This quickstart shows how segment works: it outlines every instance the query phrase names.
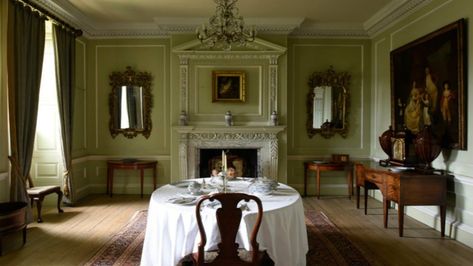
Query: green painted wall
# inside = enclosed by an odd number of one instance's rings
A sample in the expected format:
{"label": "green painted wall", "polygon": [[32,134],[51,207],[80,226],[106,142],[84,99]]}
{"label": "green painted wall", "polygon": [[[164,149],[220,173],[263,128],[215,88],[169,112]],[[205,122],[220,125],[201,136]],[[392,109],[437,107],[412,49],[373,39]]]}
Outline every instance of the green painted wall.
{"label": "green painted wall", "polygon": [[[370,130],[370,98],[371,86],[369,82],[371,70],[371,42],[367,40],[321,39],[294,38],[289,40],[288,47],[288,101],[287,105],[288,111],[288,183],[302,191],[304,173],[303,162],[317,158],[327,158],[334,153],[348,153],[352,159],[359,159],[368,158],[370,154],[369,142],[371,138]],[[351,75],[351,84],[349,88],[349,129],[346,139],[337,134],[333,138],[325,139],[319,134],[310,139],[306,132],[307,110],[306,101],[307,95],[311,89],[308,85],[309,75],[316,71],[326,71],[331,64],[336,71],[348,71]],[[321,195],[345,195],[347,190],[344,172],[337,173],[324,173],[322,178]],[[315,190],[315,181],[311,178],[309,182],[309,194],[313,194]]]}
{"label": "green painted wall", "polygon": [[[104,193],[106,188],[106,160],[120,158],[130,158],[153,159],[158,160],[158,184],[164,184],[169,182],[170,170],[170,129],[169,118],[170,114],[169,65],[169,39],[139,39],[89,40],[81,38],[76,41],[76,92],[74,120],[76,130],[74,136],[73,149],[76,198],[81,198],[91,193]],[[137,71],[146,71],[151,73],[153,77],[151,91],[153,98],[153,106],[151,115],[152,125],[151,135],[147,140],[142,134],[130,140],[122,135],[112,138],[109,129],[109,96],[111,89],[109,82],[109,75],[115,71],[124,71],[128,65]],[[114,193],[139,193],[139,171],[119,170],[115,172]],[[145,171],[145,193],[152,193],[151,171]]]}
{"label": "green painted wall", "polygon": [[[91,92],[87,96],[87,109],[96,111],[87,113],[87,120],[96,122],[89,126],[87,132],[90,143],[87,149],[88,154],[129,156],[138,155],[152,155],[169,154],[169,74],[168,69],[169,55],[168,40],[154,39],[152,40],[97,40],[89,41],[87,59],[87,81]],[[151,91],[153,98],[152,120],[153,126],[151,136],[147,139],[142,136],[130,139],[120,135],[112,139],[108,127],[110,117],[108,100],[111,89],[109,82],[109,75],[114,71],[124,71],[127,65],[138,71],[149,71],[153,76]]]}
{"label": "green painted wall", "polygon": [[[379,136],[390,124],[390,79],[389,52],[399,47],[461,18],[466,18],[468,24],[473,16],[473,2],[468,0],[454,0],[450,1],[440,0],[433,0],[430,4],[406,18],[394,24],[388,29],[375,37],[372,41],[372,59],[373,71],[371,100],[373,112],[371,112],[370,120],[372,121],[371,136]],[[450,181],[448,185],[449,191],[448,197],[449,201],[447,223],[447,233],[451,237],[459,240],[470,246],[473,246],[473,152],[471,148],[471,138],[468,138],[468,150],[464,151],[454,150],[448,162],[442,155],[432,164],[435,168],[447,169],[455,175],[455,179]],[[407,214],[431,226],[439,228],[438,207],[408,207]],[[472,59],[470,55],[465,63],[468,70],[466,77],[467,91],[471,91],[473,79]],[[376,138],[371,138],[372,157],[385,159],[386,155],[381,150]],[[473,51],[473,44],[472,40],[473,32],[472,26],[467,25],[467,51]],[[467,116],[467,132],[472,132],[473,128],[472,116]],[[467,105],[469,110],[473,102],[473,94],[467,93]]]}

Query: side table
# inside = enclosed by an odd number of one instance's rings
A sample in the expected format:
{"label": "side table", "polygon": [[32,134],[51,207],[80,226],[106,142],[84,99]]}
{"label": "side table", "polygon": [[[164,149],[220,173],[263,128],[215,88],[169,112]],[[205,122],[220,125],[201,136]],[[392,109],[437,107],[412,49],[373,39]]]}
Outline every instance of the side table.
{"label": "side table", "polygon": [[[383,197],[383,208],[384,228],[388,227],[388,211],[391,201],[398,203],[398,216],[399,236],[403,237],[404,213],[405,206],[431,205],[435,206],[439,206],[441,236],[445,237],[446,207],[447,209],[447,180],[449,176],[443,172],[439,173],[424,171],[415,169],[409,170],[401,170],[397,171],[389,168],[381,167],[376,163],[371,162],[365,163],[356,163],[357,177],[357,204],[359,201],[359,189],[360,185],[364,186],[366,195],[367,184],[371,184],[379,188]],[[365,202],[365,215],[367,206]]]}
{"label": "side table", "polygon": [[119,169],[123,169],[140,170],[141,195],[143,198],[143,192],[144,170],[150,167],[153,171],[153,189],[156,190],[157,161],[155,160],[107,160],[107,192],[111,197],[113,194],[113,188],[114,170]]}
{"label": "side table", "polygon": [[316,195],[319,200],[320,196],[320,179],[321,177],[320,172],[325,171],[346,171],[347,177],[348,195],[350,199],[353,194],[353,163],[350,161],[345,162],[339,161],[340,162],[320,161],[305,161],[304,164],[304,196],[307,196],[307,187],[308,171],[316,171],[316,176],[317,190]]}

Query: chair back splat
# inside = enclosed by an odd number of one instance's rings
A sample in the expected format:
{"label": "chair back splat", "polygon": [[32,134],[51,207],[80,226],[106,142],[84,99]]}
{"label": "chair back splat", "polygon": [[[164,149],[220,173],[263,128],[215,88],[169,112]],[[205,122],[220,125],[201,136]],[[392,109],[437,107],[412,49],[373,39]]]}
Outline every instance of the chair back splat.
{"label": "chair back splat", "polygon": [[[242,193],[216,193],[218,194],[209,195],[202,197],[197,204],[195,212],[201,240],[198,247],[198,253],[193,255],[194,262],[198,265],[260,265],[262,252],[259,251],[259,246],[256,239],[262,220],[263,210],[261,200],[255,196]],[[204,262],[205,255],[204,250],[207,240],[205,230],[202,221],[200,209],[202,204],[205,200],[214,201],[219,201],[221,204],[221,208],[217,209],[216,214],[217,223],[221,238],[221,241],[218,245],[218,254],[214,260],[210,262]],[[250,237],[251,251],[251,262],[246,262],[239,257],[238,247],[239,245],[235,242],[241,221],[242,215],[242,211],[238,205],[241,201],[248,202],[251,200],[255,201],[258,207],[258,214]]]}

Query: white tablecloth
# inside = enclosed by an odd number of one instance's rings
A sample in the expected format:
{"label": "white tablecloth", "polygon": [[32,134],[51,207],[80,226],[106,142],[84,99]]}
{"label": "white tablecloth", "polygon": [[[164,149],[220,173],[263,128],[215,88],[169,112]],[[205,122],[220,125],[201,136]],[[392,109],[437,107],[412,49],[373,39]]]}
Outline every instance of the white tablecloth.
{"label": "white tablecloth", "polygon": [[[173,185],[166,185],[153,192],[150,201],[145,238],[141,261],[141,265],[166,266],[175,265],[181,258],[190,253],[197,251],[197,246],[200,240],[195,214],[195,205],[188,206],[168,203],[167,200],[187,191],[185,187],[177,187]],[[261,250],[266,249],[269,255],[278,266],[302,266],[306,264],[306,254],[308,250],[308,242],[302,201],[298,192],[286,185],[281,184],[272,195],[260,197],[262,201],[264,213],[262,222],[257,239]],[[206,249],[214,249],[220,240],[215,215],[215,209],[208,207],[203,207],[201,214],[207,237]],[[255,222],[257,209],[256,204],[249,202],[249,211],[244,211],[237,239],[241,248],[250,249],[249,239],[252,228]],[[228,183],[232,191],[248,193],[247,188],[250,183],[245,181],[232,181]]]}

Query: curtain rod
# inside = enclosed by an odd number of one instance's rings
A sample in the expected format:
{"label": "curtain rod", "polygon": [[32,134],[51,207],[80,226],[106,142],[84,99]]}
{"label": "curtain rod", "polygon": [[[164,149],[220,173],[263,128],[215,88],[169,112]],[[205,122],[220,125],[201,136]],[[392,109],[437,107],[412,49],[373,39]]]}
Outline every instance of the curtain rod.
{"label": "curtain rod", "polygon": [[68,28],[73,31],[76,37],[82,36],[82,30],[78,29],[75,28],[47,10],[40,6],[34,3],[29,0],[17,0],[15,1],[21,2],[28,6],[29,6],[34,9],[41,13],[50,19],[55,21],[55,22],[60,24]]}

